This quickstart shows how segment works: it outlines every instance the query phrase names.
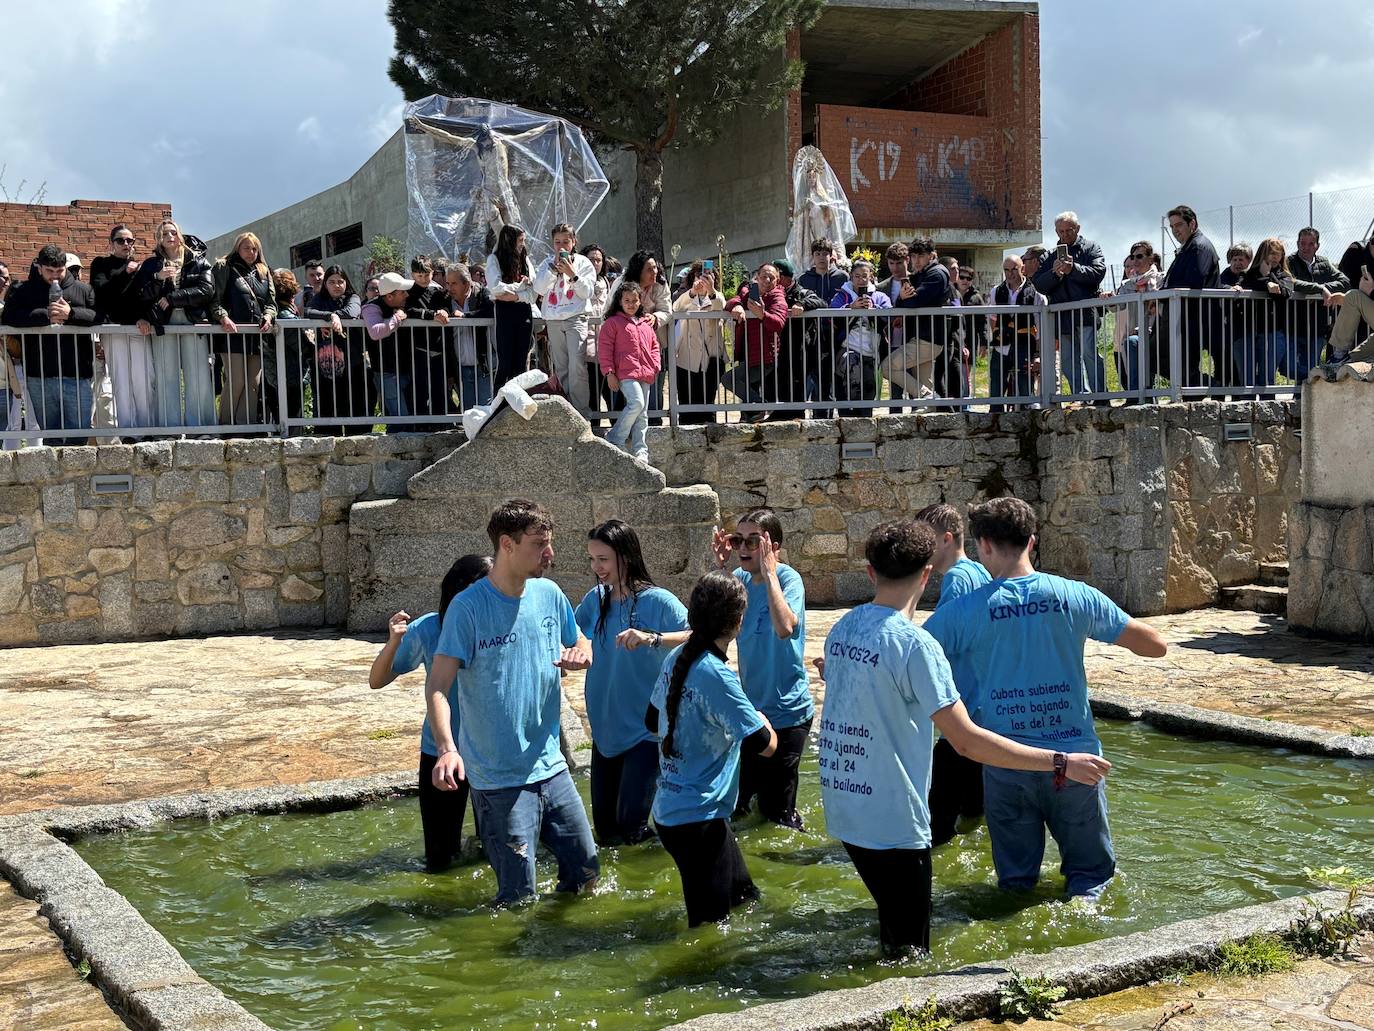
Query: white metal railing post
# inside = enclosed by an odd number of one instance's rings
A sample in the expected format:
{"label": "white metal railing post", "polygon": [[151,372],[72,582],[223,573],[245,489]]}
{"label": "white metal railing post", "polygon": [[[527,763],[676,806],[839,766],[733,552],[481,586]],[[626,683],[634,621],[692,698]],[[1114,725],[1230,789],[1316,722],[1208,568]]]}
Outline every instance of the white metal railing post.
{"label": "white metal railing post", "polygon": [[[276,367],[279,431],[282,438],[290,437],[287,381],[286,348],[285,342],[286,334],[279,325],[275,327],[278,331],[272,335],[276,352]],[[304,338],[302,334],[297,334],[297,344],[299,352],[299,341]]]}
{"label": "white metal railing post", "polygon": [[1183,350],[1182,302],[1178,292],[1174,292],[1168,299],[1170,398],[1176,402],[1182,399]]}
{"label": "white metal railing post", "polygon": [[1055,360],[1054,335],[1049,329],[1050,322],[1057,318],[1046,305],[1039,305],[1035,307],[1038,327],[1040,374],[1040,396],[1042,408],[1052,407],[1054,395],[1058,392],[1058,373]]}
{"label": "white metal railing post", "polygon": [[670,309],[668,326],[667,367],[664,371],[664,375],[668,398],[668,412],[670,428],[677,429],[680,423],[676,385],[677,351],[677,336],[679,312]]}

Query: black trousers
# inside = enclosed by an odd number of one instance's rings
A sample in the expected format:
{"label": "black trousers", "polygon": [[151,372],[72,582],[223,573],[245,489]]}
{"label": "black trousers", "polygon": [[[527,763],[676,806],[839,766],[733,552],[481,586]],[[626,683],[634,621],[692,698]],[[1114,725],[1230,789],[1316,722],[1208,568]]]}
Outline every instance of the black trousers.
{"label": "black trousers", "polygon": [[939,738],[934,745],[931,784],[928,798],[932,847],[937,847],[951,840],[955,835],[959,818],[977,819],[983,815],[983,789],[982,764],[961,756],[947,739]]}
{"label": "black trousers", "polygon": [[679,869],[690,927],[725,919],[733,908],[758,897],[758,891],[748,872],[745,860],[728,821],[722,818],[673,826],[657,824],[658,836]]}
{"label": "black trousers", "polygon": [[[690,371],[679,367],[675,369],[677,400],[678,404],[709,404],[715,402],[720,375],[720,365],[717,359],[708,359],[706,368],[699,371]],[[708,412],[682,413],[679,420],[681,424],[706,424],[715,421],[714,413]]]}
{"label": "black trousers", "polygon": [[593,744],[590,775],[593,826],[597,843],[603,847],[621,844],[636,844],[654,835],[648,823],[655,795],[659,766],[659,746],[656,740],[640,742],[619,756],[607,757]]}
{"label": "black trousers", "polygon": [[932,874],[930,849],[868,849],[848,843],[843,843],[865,886],[875,900],[878,909],[880,942],[885,956],[899,956],[916,950],[929,951]]}
{"label": "black trousers", "polygon": [[372,412],[368,397],[366,369],[360,360],[340,375],[336,376],[314,370],[314,408],[312,424],[316,432],[328,432],[336,437],[371,433],[371,425],[329,425],[329,418],[370,416]]}
{"label": "black trousers", "polygon": [[498,390],[511,379],[527,370],[533,341],[532,309],[528,303],[516,302],[497,302],[495,306],[495,335],[497,354],[497,365],[492,391]]}
{"label": "black trousers", "polygon": [[734,815],[739,817],[748,814],[754,797],[758,798],[760,815],[771,822],[802,830],[803,823],[796,809],[796,801],[800,760],[806,745],[814,717],[800,725],[776,730],[777,746],[772,756],[764,757],[756,753],[741,754],[739,795]]}
{"label": "black trousers", "polygon": [[454,791],[443,791],[433,786],[432,773],[438,758],[421,752],[418,773],[419,799],[427,870],[434,872],[447,868],[459,854],[461,842],[461,831],[469,795],[469,783],[465,780],[458,781],[458,788]]}

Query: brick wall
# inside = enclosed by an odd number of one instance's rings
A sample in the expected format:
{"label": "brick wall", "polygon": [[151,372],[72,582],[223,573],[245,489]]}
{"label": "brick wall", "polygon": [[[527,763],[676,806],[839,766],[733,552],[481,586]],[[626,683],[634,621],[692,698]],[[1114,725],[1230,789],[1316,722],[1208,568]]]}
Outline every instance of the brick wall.
{"label": "brick wall", "polygon": [[881,109],[819,105],[819,145],[841,177],[860,228],[915,226],[922,229],[1038,229],[1041,205],[1038,17],[1028,14],[976,43],[885,102]]}
{"label": "brick wall", "polygon": [[121,222],[130,226],[139,240],[137,254],[146,255],[152,248],[152,234],[157,222],[172,217],[171,204],[120,201],[76,200],[67,205],[35,205],[0,203],[0,260],[6,263],[16,281],[25,278],[29,264],[44,245],[54,243],[79,256],[88,269],[94,258],[109,252],[109,230]]}

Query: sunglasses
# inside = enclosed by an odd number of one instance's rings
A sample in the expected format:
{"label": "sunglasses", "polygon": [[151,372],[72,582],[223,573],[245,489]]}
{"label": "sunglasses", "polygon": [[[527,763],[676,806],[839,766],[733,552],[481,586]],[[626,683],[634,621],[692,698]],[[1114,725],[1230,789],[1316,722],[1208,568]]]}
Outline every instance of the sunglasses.
{"label": "sunglasses", "polygon": [[1132,260],[1147,260],[1147,255],[1143,253],[1133,253],[1128,256]]}
{"label": "sunglasses", "polygon": [[113,242],[119,245],[133,245],[135,241],[133,237],[126,237],[124,238],[115,238]]}
{"label": "sunglasses", "polygon": [[736,534],[730,534],[727,539],[727,543],[732,550],[738,550],[746,545],[752,549],[756,549],[760,547],[762,543],[762,534],[751,534],[747,536]]}
{"label": "sunglasses", "polygon": [[973,276],[971,275],[960,273],[958,277],[960,281],[972,281]]}

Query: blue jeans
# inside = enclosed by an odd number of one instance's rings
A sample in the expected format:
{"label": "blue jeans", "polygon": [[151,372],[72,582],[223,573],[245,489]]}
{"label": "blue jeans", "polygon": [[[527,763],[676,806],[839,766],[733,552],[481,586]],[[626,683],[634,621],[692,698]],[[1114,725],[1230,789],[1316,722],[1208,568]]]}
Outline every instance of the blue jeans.
{"label": "blue jeans", "polygon": [[1115,859],[1109,831],[1104,783],[1091,787],[1072,782],[1057,790],[1052,773],[1016,771],[987,766],[983,767],[985,812],[999,887],[1008,890],[1027,890],[1038,882],[1044,851],[1044,830],[1047,825],[1061,853],[1061,874],[1066,878],[1066,895],[1098,898],[1115,873]]}
{"label": "blue jeans", "polygon": [[1280,331],[1270,333],[1258,332],[1235,342],[1239,352],[1233,358],[1237,371],[1237,378],[1240,385],[1263,389],[1273,385],[1281,359],[1286,363],[1289,359],[1289,349],[1286,334]]}
{"label": "blue jeans", "polygon": [[[648,453],[645,438],[647,426],[647,391],[653,387],[652,383],[629,380],[621,380],[620,392],[624,400],[624,407],[618,419],[606,436],[607,441],[629,452],[633,457],[647,461]],[[626,447],[627,436],[629,443]]]}
{"label": "blue jeans", "polygon": [[548,779],[519,787],[471,791],[478,829],[487,857],[498,879],[497,904],[512,904],[535,895],[537,843],[541,842],[553,853],[558,865],[557,891],[574,893],[592,884],[600,874],[599,862],[586,812],[567,769]]}
{"label": "blue jeans", "polygon": [[490,373],[473,365],[460,365],[459,372],[461,410],[465,411],[469,408],[487,403],[492,397],[491,380]]}
{"label": "blue jeans", "polygon": [[1324,340],[1293,336],[1288,336],[1283,350],[1279,352],[1281,370],[1292,378],[1300,390],[1313,366],[1321,364],[1320,357],[1325,345]]}
{"label": "blue jeans", "polygon": [[1069,381],[1071,393],[1102,392],[1106,390],[1105,364],[1097,348],[1097,331],[1095,325],[1089,324],[1058,332],[1058,340],[1063,375]]}
{"label": "blue jeans", "polygon": [[407,416],[411,414],[408,399],[412,379],[410,374],[394,374],[380,373],[377,377],[379,391],[382,397],[384,415],[390,416]]}
{"label": "blue jeans", "polygon": [[[40,427],[49,430],[90,428],[93,405],[93,394],[90,378],[46,376],[29,378],[27,382],[29,395],[33,403]],[[75,443],[79,438],[54,439],[54,443]]]}
{"label": "blue jeans", "polygon": [[1123,377],[1121,377],[1123,388],[1128,391],[1135,391],[1139,389],[1140,381],[1139,354],[1140,338],[1138,334],[1129,334],[1124,338],[1121,355]]}

